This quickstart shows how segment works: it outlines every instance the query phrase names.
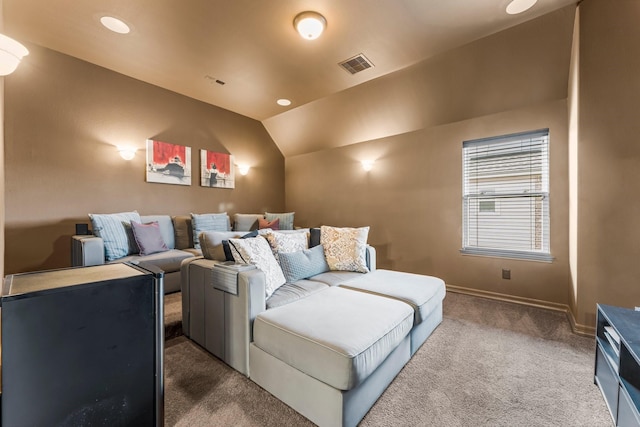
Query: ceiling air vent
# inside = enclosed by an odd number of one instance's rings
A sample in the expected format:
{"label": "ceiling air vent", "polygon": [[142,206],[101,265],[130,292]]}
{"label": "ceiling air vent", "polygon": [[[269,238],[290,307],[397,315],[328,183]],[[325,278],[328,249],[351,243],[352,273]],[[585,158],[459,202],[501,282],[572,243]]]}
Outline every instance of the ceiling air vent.
{"label": "ceiling air vent", "polygon": [[374,66],[363,54],[359,54],[338,64],[353,75],[357,73],[365,70]]}

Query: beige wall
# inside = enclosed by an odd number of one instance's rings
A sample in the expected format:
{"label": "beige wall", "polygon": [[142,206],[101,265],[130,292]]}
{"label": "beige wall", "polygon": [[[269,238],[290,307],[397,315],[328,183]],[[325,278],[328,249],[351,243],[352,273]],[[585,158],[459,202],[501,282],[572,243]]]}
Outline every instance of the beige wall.
{"label": "beige wall", "polygon": [[[310,225],[371,226],[370,243],[377,247],[380,267],[439,276],[451,285],[559,304],[568,304],[569,289],[568,210],[568,133],[567,96],[574,8],[566,8],[446,53],[411,68],[371,83],[372,95],[360,98],[362,86],[336,95],[336,105],[344,99],[367,99],[360,106],[367,116],[356,114],[355,127],[378,129],[379,124],[406,113],[419,129],[343,147],[286,157],[286,209],[295,211],[299,222]],[[462,141],[531,130],[550,128],[550,173],[551,251],[556,261],[547,263],[461,255],[462,231]],[[341,115],[351,120],[339,107],[335,113],[314,106],[331,125],[323,129],[326,146],[344,146]],[[376,158],[373,170],[367,173],[360,167],[359,160]],[[511,269],[511,281],[500,278],[502,268]],[[335,100],[321,101],[330,106]]]}
{"label": "beige wall", "polygon": [[580,323],[590,323],[594,316],[596,302],[628,307],[640,306],[640,190],[640,57],[639,44],[640,36],[640,2],[636,0],[584,0],[580,6],[580,46],[578,180],[578,287],[576,320]]}
{"label": "beige wall", "polygon": [[[34,270],[70,266],[70,240],[76,222],[88,222],[87,213],[102,213],[137,210],[142,214],[183,214],[227,211],[231,213],[241,212],[282,211],[284,207],[284,159],[260,122],[159,88],[47,49],[31,44],[28,59],[23,62],[17,72],[5,79],[5,146],[6,274]],[[145,141],[147,137],[192,147],[192,186],[145,183]],[[236,189],[212,189],[199,186],[199,149],[231,153],[238,162],[253,166],[247,176],[236,175]],[[118,144],[134,145],[139,149],[133,161],[124,161],[115,149]]]}
{"label": "beige wall", "polygon": [[[568,253],[567,116],[566,100],[559,100],[535,105],[525,108],[431,128],[345,147],[286,158],[286,181],[287,209],[295,211],[298,223],[308,225],[371,226],[369,241],[378,250],[378,267],[439,276],[448,284],[563,304],[567,304],[568,288]],[[551,168],[551,250],[556,259],[553,264],[461,255],[462,229],[462,141],[472,139],[546,127],[550,128]],[[366,173],[361,166],[360,159],[376,158],[372,171]],[[501,268],[511,269],[512,280],[501,280]]]}

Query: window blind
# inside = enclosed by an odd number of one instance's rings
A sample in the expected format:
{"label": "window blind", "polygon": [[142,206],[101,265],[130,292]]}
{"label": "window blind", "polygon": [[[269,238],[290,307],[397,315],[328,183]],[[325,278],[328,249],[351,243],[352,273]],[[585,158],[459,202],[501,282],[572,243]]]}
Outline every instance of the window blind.
{"label": "window blind", "polygon": [[547,129],[530,132],[463,142],[463,253],[551,261],[549,237],[549,133]]}

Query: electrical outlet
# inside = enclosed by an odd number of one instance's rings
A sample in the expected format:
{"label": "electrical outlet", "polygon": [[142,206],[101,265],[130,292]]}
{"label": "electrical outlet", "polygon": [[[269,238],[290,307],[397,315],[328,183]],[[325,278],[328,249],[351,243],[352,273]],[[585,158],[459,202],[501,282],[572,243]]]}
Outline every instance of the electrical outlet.
{"label": "electrical outlet", "polygon": [[511,271],[508,269],[502,269],[502,278],[505,279],[510,280],[511,278]]}

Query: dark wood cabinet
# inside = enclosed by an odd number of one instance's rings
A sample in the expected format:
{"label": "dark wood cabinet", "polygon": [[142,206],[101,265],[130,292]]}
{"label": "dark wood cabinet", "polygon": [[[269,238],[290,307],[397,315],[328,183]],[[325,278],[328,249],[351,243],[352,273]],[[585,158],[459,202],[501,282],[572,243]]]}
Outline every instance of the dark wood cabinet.
{"label": "dark wood cabinet", "polygon": [[163,272],[152,267],[148,269],[128,264],[111,264],[106,265],[10,275],[5,279],[1,301],[2,381],[1,405],[2,426],[88,425],[97,426],[131,425],[142,426],[161,426],[163,422],[163,354],[164,344],[163,315]]}
{"label": "dark wood cabinet", "polygon": [[595,381],[602,393],[616,426],[627,427],[640,427],[640,312],[629,309],[597,304],[597,310],[595,377]]}

